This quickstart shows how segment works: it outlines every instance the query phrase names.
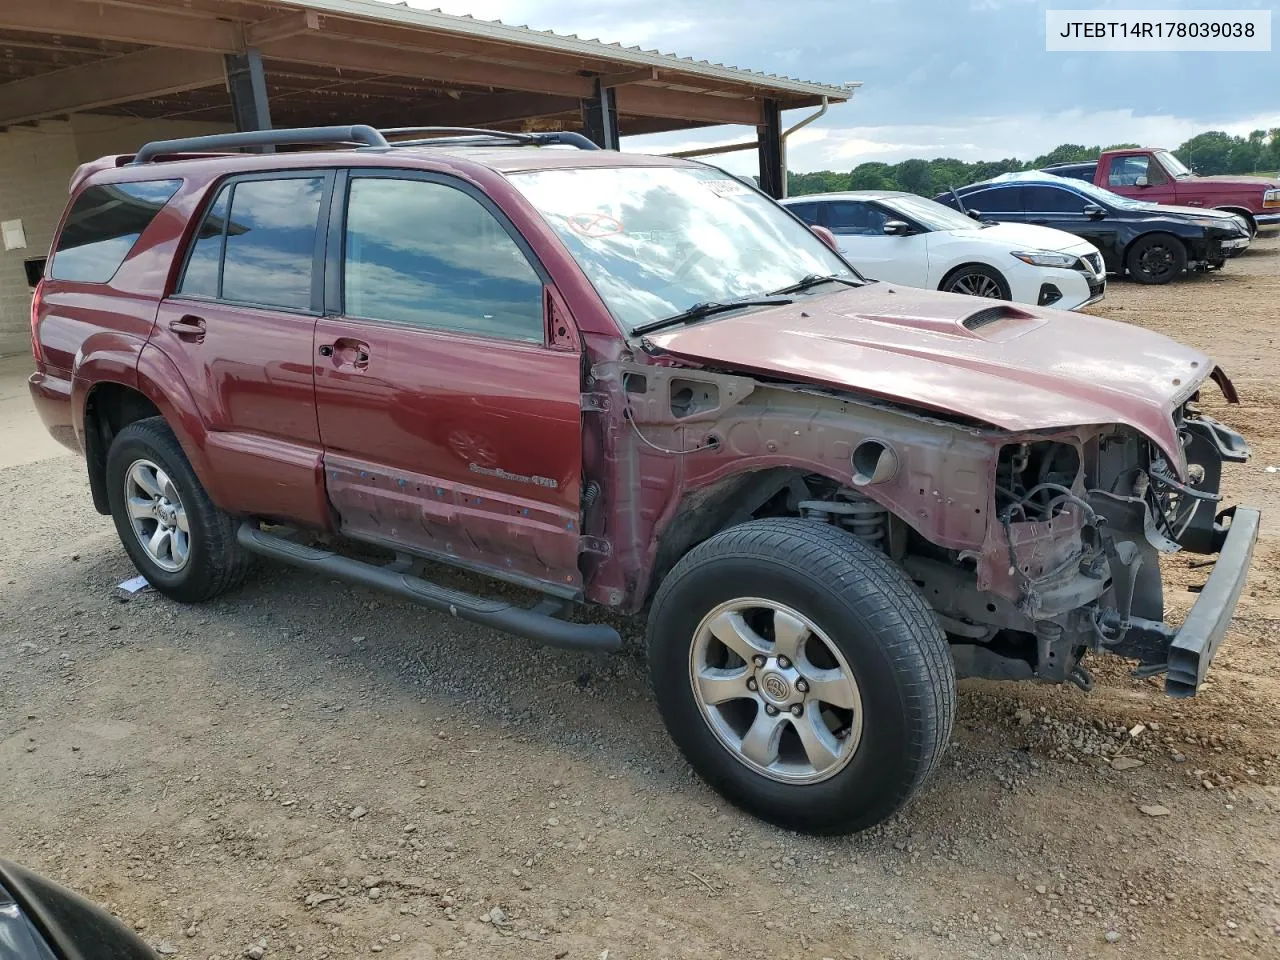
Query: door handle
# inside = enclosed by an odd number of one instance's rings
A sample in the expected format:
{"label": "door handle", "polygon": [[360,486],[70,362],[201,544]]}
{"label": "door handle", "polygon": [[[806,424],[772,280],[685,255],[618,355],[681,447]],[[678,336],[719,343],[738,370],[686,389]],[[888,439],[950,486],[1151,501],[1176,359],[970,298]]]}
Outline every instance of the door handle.
{"label": "door handle", "polygon": [[340,337],[331,344],[321,345],[317,350],[322,357],[334,358],[335,367],[351,367],[362,371],[368,368],[370,357],[370,349],[367,343],[352,338]]}
{"label": "door handle", "polygon": [[170,330],[176,334],[182,340],[198,342],[203,342],[206,330],[206,322],[201,318],[191,315],[186,315],[179,319],[170,321],[168,325]]}

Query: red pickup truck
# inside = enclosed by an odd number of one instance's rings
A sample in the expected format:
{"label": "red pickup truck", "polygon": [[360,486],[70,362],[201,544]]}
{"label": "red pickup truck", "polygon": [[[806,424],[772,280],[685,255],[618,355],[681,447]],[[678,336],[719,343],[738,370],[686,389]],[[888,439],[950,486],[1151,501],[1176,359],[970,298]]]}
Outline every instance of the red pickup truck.
{"label": "red pickup truck", "polygon": [[1280,226],[1280,179],[1241,175],[1199,176],[1164,148],[1136,148],[1104,151],[1096,162],[1060,163],[1043,168],[1045,172],[1086,181],[1124,196],[1156,203],[1220,209],[1239,214],[1247,220],[1253,234],[1261,227]]}

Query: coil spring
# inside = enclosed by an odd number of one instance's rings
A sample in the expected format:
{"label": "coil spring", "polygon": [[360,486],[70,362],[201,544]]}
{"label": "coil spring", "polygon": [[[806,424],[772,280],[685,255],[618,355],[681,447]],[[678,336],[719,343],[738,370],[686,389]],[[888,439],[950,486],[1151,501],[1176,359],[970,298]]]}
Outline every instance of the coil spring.
{"label": "coil spring", "polygon": [[848,531],[873,548],[884,552],[886,545],[888,522],[888,513],[886,509],[873,501],[848,491],[842,491],[841,496],[845,499],[829,501],[805,501],[799,505],[805,516],[820,516]]}

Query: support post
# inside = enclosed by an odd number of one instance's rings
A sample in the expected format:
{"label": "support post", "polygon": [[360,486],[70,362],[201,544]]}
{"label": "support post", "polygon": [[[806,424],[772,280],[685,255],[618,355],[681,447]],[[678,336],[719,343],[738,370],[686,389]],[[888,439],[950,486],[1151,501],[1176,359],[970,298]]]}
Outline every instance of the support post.
{"label": "support post", "polygon": [[[240,132],[266,130],[272,129],[261,51],[254,47],[248,47],[243,54],[226,54],[225,59],[225,72],[236,130]],[[258,148],[264,152],[273,152],[273,147]]]}
{"label": "support post", "polygon": [[582,106],[585,135],[603,149],[619,150],[619,131],[614,88],[603,86],[598,78],[595,82],[595,95],[591,98],[582,101]]}
{"label": "support post", "polygon": [[760,189],[776,200],[785,197],[785,169],[783,157],[783,146],[781,122],[781,111],[778,101],[766,98],[761,105],[761,122],[758,126],[758,145]]}

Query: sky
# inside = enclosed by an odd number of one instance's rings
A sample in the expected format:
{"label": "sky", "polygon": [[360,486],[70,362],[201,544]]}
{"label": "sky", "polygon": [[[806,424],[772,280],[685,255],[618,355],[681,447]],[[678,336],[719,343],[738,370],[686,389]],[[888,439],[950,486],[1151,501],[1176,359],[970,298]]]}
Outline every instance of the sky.
{"label": "sky", "polygon": [[[1215,128],[1237,134],[1280,126],[1280,47],[1268,53],[1050,53],[1045,50],[1045,9],[1273,9],[1273,32],[1280,32],[1278,7],[1263,0],[793,0],[471,0],[410,0],[410,5],[630,45],[823,83],[863,82],[855,97],[791,137],[787,162],[792,171],[849,170],[861,162],[949,156],[967,160],[1034,157],[1065,141],[1089,145],[1128,142],[1174,147],[1196,133]],[[623,149],[659,152],[751,139],[750,128],[721,127],[623,140]],[[754,152],[725,155],[716,162],[738,173],[756,173]],[[810,111],[784,113],[786,127]]]}

